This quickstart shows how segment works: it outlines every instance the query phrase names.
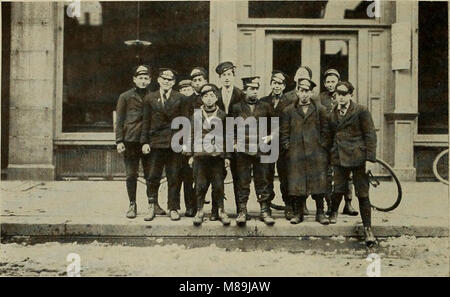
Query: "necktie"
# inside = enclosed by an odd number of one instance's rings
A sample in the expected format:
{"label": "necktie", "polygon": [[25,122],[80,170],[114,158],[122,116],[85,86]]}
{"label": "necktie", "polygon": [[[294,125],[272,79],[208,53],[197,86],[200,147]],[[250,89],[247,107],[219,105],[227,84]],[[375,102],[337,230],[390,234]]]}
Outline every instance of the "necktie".
{"label": "necktie", "polygon": [[343,105],[341,105],[339,111],[340,111],[340,115],[343,116],[344,116],[346,111],[346,107]]}
{"label": "necktie", "polygon": [[165,107],[165,103],[167,100],[167,93],[164,92],[163,95],[162,99],[162,103],[163,107]]}

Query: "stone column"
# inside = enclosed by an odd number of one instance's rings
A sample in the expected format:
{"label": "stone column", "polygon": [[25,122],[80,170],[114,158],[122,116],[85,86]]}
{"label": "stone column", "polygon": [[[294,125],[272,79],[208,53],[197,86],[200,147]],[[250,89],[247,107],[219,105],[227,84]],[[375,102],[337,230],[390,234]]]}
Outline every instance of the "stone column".
{"label": "stone column", "polygon": [[393,151],[394,168],[401,180],[415,181],[416,177],[416,170],[414,167],[414,137],[416,129],[416,122],[418,114],[418,101],[417,88],[418,70],[418,4],[413,1],[396,1],[396,8],[395,23],[403,22],[411,24],[411,48],[404,49],[411,58],[411,63],[409,69],[394,70],[394,101],[392,112],[385,113],[392,141],[390,147]]}
{"label": "stone column", "polygon": [[29,2],[13,2],[11,10],[11,45],[10,106],[9,156],[8,179],[33,180],[53,180],[55,176],[55,168],[53,162],[53,147],[55,92],[55,24],[56,20],[54,7],[56,3],[46,2],[33,3]]}

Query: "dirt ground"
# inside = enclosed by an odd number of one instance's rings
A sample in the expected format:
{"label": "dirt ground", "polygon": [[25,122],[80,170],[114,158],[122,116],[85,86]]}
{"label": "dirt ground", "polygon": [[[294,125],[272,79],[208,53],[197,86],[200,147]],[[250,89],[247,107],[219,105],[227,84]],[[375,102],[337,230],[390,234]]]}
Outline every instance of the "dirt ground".
{"label": "dirt ground", "polygon": [[450,276],[449,249],[449,238],[419,238],[404,236],[397,238],[388,238],[381,241],[378,247],[371,250],[365,248],[328,251],[317,249],[309,249],[296,253],[285,251],[252,251],[246,252],[236,249],[219,248],[213,245],[201,248],[188,248],[182,245],[158,245],[150,247],[140,247],[94,242],[87,244],[50,242],[42,244],[11,243],[1,244],[0,275],[7,276],[67,276],[67,257],[71,252],[80,255],[80,276],[366,276],[369,263],[366,258],[371,253],[377,253],[380,257],[380,276]]}

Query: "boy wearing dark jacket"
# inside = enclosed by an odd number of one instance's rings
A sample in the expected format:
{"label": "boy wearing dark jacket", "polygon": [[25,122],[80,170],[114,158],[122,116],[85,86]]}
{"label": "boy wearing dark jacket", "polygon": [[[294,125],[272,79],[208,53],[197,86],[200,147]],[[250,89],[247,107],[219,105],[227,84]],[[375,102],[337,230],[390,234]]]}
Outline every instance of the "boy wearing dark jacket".
{"label": "boy wearing dark jacket", "polygon": [[[200,95],[204,104],[200,108],[196,110],[191,120],[192,133],[187,145],[191,148],[190,152],[184,153],[190,157],[189,164],[193,167],[195,187],[195,195],[197,203],[197,212],[192,223],[197,226],[202,224],[204,216],[203,208],[206,194],[211,183],[212,189],[212,205],[211,220],[220,220],[224,226],[229,225],[230,221],[224,209],[224,190],[225,166],[229,166],[229,155],[225,153],[225,121],[226,115],[224,111],[218,108],[217,104],[217,98],[218,88],[213,84],[206,84],[200,88]],[[201,135],[196,135],[194,131],[196,127],[200,127]]]}
{"label": "boy wearing dark jacket", "polygon": [[[146,65],[140,65],[134,68],[133,77],[133,81],[135,86],[131,89],[121,94],[117,102],[116,113],[117,119],[115,128],[117,148],[118,153],[124,154],[124,160],[126,172],[126,184],[128,196],[130,204],[126,214],[127,218],[135,218],[137,214],[136,194],[139,162],[142,161],[144,176],[147,180],[149,172],[149,168],[146,155],[142,154],[141,149],[140,138],[142,130],[143,112],[143,100],[148,92],[147,88],[150,83],[150,67]],[[156,210],[159,214],[166,213],[156,203]],[[149,195],[149,186],[147,182],[147,195]]]}

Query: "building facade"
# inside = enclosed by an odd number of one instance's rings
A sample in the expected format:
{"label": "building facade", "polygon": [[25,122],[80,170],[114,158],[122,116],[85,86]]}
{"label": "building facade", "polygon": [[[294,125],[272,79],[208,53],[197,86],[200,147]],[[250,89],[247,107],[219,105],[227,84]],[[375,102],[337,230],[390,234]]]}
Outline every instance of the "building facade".
{"label": "building facade", "polygon": [[[68,9],[68,2],[16,2],[2,5],[2,177],[9,179],[30,179],[49,180],[67,178],[117,177],[125,175],[122,160],[115,150],[113,125],[115,104],[119,94],[131,86],[130,68],[140,60],[155,67],[166,66],[174,68],[183,76],[194,66],[209,68],[210,82],[219,83],[214,70],[219,62],[229,60],[236,63],[236,83],[240,86],[240,77],[259,74],[262,78],[261,96],[269,93],[269,80],[272,69],[284,70],[291,78],[287,88],[294,87],[293,75],[299,65],[308,65],[313,71],[313,80],[320,86],[315,89],[316,95],[323,89],[322,74],[328,68],[337,68],[344,79],[353,83],[357,90],[354,100],[368,107],[373,116],[378,138],[377,156],[391,164],[402,181],[430,179],[433,158],[448,145],[448,2],[428,3],[409,1],[256,1],[166,2],[96,2],[80,3],[78,15],[72,16]],[[127,47],[124,40],[149,40],[153,44],[143,49]]]}

